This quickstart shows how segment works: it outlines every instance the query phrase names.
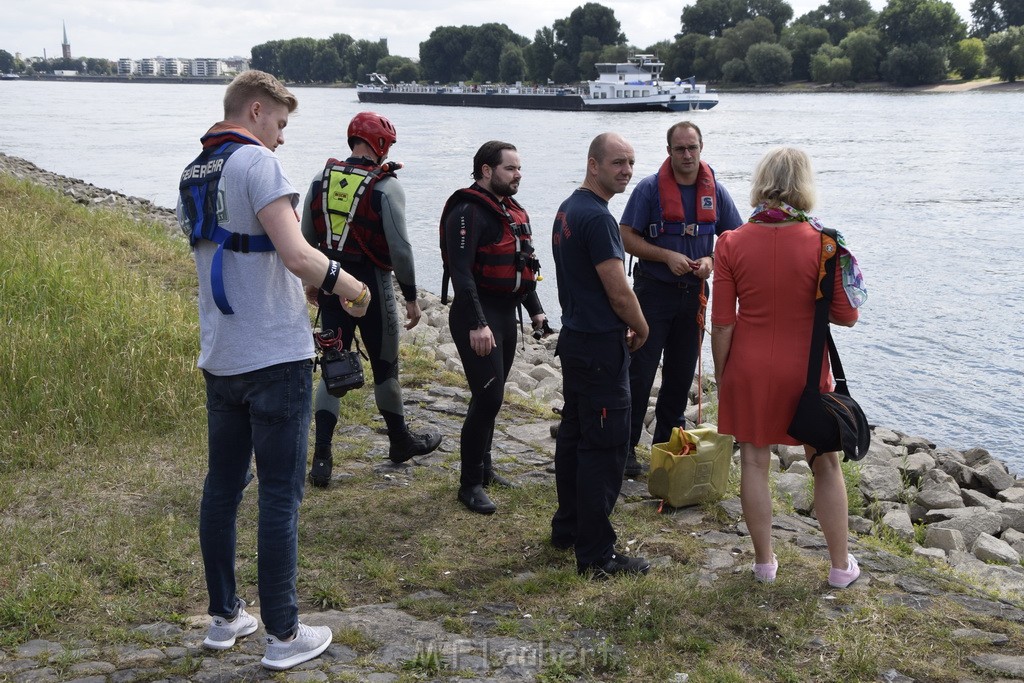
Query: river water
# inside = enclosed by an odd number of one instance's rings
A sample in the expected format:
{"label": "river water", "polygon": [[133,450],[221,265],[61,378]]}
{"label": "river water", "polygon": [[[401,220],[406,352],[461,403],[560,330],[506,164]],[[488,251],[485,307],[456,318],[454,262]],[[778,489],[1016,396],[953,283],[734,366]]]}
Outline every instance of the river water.
{"label": "river water", "polygon": [[[858,326],[835,331],[852,391],[872,422],[959,448],[984,446],[1018,473],[1024,473],[1024,351],[1020,342],[1024,307],[1023,249],[1018,234],[1022,217],[1021,163],[1024,140],[1016,124],[1024,107],[1024,93],[964,93],[934,94],[723,94],[716,109],[691,115],[705,133],[704,155],[745,216],[752,168],[767,148],[783,144],[804,147],[816,164],[819,198],[816,215],[843,232],[863,267],[870,294]],[[587,146],[595,134],[609,130],[623,134],[637,149],[636,179],[655,171],[664,158],[666,129],[682,116],[668,113],[578,113],[377,105],[400,131],[391,157],[407,165],[399,175],[408,195],[408,230],[418,249],[418,285],[436,293],[441,286],[436,223],[445,200],[455,188],[469,184],[473,152],[487,139],[505,139],[519,146],[524,176],[518,197],[531,214],[542,262],[550,264],[549,230],[556,207],[582,180]],[[98,83],[0,82],[0,151],[27,159],[49,170],[173,207],[179,170],[198,153],[198,137],[221,116],[221,86]],[[279,153],[290,179],[303,194],[327,156],[344,156],[347,120],[361,108],[351,89],[303,88]],[[550,315],[558,320],[553,268],[548,267],[539,291]],[[612,199],[611,211],[620,215],[626,195]]]}

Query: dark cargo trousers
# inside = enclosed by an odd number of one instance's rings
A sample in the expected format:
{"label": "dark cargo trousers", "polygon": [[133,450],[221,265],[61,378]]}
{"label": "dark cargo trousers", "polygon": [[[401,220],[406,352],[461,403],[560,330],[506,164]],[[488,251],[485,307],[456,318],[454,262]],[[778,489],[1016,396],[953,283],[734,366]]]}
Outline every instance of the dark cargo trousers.
{"label": "dark cargo trousers", "polygon": [[564,327],[560,333],[556,353],[561,357],[564,405],[556,443],[555,461],[558,508],[552,520],[552,541],[559,546],[574,544],[578,566],[582,569],[611,560],[616,539],[616,535],[609,518],[621,489],[623,472],[629,445],[630,405],[629,372],[630,358],[623,331],[597,334],[580,333]]}

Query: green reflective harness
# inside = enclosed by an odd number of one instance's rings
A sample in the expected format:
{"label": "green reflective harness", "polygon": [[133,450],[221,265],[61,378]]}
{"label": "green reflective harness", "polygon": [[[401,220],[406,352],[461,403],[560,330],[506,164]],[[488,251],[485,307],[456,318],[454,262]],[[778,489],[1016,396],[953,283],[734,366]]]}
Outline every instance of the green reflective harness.
{"label": "green reflective harness", "polygon": [[373,180],[380,177],[380,169],[368,169],[349,164],[332,164],[325,167],[321,181],[321,201],[327,229],[324,236],[327,248],[341,252],[350,233],[351,224],[359,204]]}

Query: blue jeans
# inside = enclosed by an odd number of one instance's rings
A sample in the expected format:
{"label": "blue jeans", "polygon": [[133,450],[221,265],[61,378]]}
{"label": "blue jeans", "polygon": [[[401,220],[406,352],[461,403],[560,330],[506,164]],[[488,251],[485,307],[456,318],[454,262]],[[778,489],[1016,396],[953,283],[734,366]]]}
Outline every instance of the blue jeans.
{"label": "blue jeans", "polygon": [[298,624],[297,573],[298,513],[304,490],[304,479],[311,414],[312,364],[307,360],[275,365],[239,375],[219,377],[204,371],[207,394],[209,456],[200,514],[199,534],[209,598],[209,615],[233,618],[237,612],[235,567],[237,511],[250,478],[250,461],[255,454],[258,483],[258,584],[261,616],[267,633],[283,639],[291,635]]}
{"label": "blue jeans", "polygon": [[679,284],[662,282],[648,277],[639,276],[634,278],[634,290],[649,326],[649,335],[645,344],[632,355],[630,370],[630,384],[632,399],[632,417],[630,433],[630,446],[635,447],[639,442],[655,375],[663,353],[662,372],[662,384],[656,401],[653,443],[668,442],[673,427],[682,427],[690,389],[695,373],[699,349],[703,336],[697,322],[700,288],[706,286],[703,280]]}
{"label": "blue jeans", "polygon": [[556,349],[562,364],[564,405],[556,441],[555,472],[558,507],[552,519],[552,541],[558,544],[574,544],[578,567],[582,569],[609,561],[617,538],[610,517],[621,489],[628,445],[630,406],[628,374],[630,358],[623,331],[598,334],[581,333],[562,327]]}

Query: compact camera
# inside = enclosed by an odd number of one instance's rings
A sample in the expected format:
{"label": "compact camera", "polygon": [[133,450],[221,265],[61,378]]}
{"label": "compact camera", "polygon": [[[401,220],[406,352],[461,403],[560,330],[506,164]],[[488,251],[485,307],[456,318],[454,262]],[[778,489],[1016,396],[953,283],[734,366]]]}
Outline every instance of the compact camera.
{"label": "compact camera", "polygon": [[336,397],[342,397],[349,391],[364,386],[365,381],[359,354],[354,351],[346,351],[342,346],[341,339],[334,330],[324,330],[314,333],[314,339],[319,352],[317,362],[321,368],[323,381],[329,394]]}

